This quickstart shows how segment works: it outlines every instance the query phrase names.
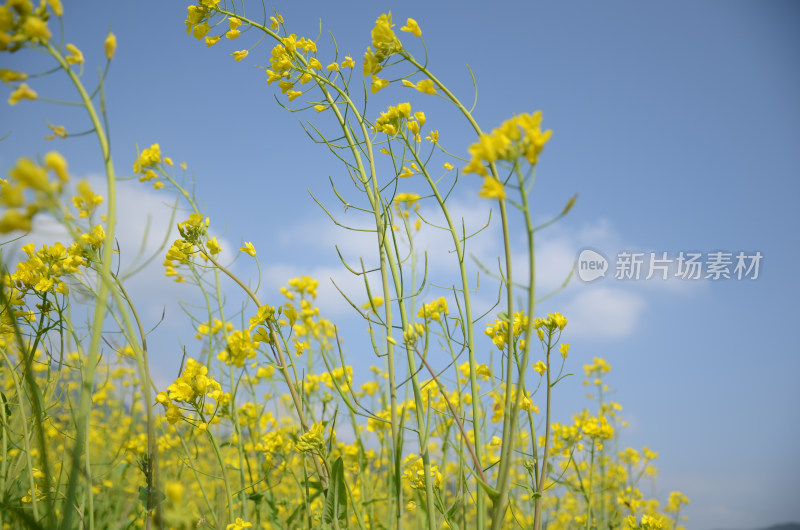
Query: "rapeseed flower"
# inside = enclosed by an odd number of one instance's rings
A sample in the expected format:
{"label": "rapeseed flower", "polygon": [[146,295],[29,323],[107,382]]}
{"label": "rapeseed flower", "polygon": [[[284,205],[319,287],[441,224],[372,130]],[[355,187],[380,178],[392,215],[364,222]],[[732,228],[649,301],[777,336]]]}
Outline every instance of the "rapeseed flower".
{"label": "rapeseed flower", "polygon": [[104,42],[104,49],[106,57],[109,61],[113,59],[117,46],[117,40],[115,34],[109,32],[109,33]]}
{"label": "rapeseed flower", "polygon": [[38,94],[26,84],[22,83],[14,90],[10,96],[8,101],[11,106],[15,105],[23,99],[34,100],[38,98]]}
{"label": "rapeseed flower", "polygon": [[417,22],[413,18],[408,18],[405,26],[401,27],[401,31],[407,32],[412,34],[417,37],[421,37],[421,30]]}

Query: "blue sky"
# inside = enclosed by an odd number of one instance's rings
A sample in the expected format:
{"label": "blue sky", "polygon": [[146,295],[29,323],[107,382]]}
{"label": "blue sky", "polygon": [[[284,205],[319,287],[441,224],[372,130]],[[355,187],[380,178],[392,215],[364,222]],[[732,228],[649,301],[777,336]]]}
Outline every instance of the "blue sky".
{"label": "blue sky", "polygon": [[[623,432],[623,443],[659,451],[659,494],[678,489],[691,497],[689,529],[744,528],[800,519],[800,455],[792,442],[800,436],[799,344],[794,334],[800,253],[792,235],[798,228],[796,205],[800,190],[800,33],[800,5],[789,2],[556,3],[534,2],[405,2],[334,2],[274,3],[293,32],[311,37],[333,30],[340,50],[361,60],[375,17],[391,9],[399,27],[408,16],[418,20],[431,56],[430,68],[466,102],[472,99],[471,67],[478,82],[477,121],[489,130],[516,113],[543,110],[545,126],[555,131],[539,162],[533,204],[537,220],[557,214],[571,194],[581,193],[572,214],[539,237],[540,289],[556,287],[582,248],[594,248],[612,260],[618,252],[762,252],[758,280],[657,281],[601,279],[591,283],[575,282],[540,308],[567,315],[571,362],[577,371],[594,356],[604,356],[613,367],[609,381],[631,427]],[[209,49],[184,33],[185,5],[179,2],[93,2],[65,3],[67,39],[82,49],[87,60],[85,79],[95,79],[109,25],[120,44],[106,87],[115,159],[119,174],[128,175],[137,149],[158,142],[167,156],[186,161],[196,180],[196,191],[229,249],[249,239],[259,251],[268,295],[293,275],[314,274],[323,282],[321,306],[349,335],[347,353],[362,362],[357,336],[362,327],[326,282],[331,275],[351,287],[329,241],[337,240],[354,256],[370,246],[334,228],[308,195],[309,188],[332,205],[327,178],[348,178],[324,149],[309,142],[294,116],[280,109],[260,67],[267,63],[271,44],[264,42],[239,64],[228,54],[253,43],[252,35]],[[87,121],[72,108],[25,102],[0,110],[0,134],[14,133],[0,145],[0,167],[6,171],[19,156],[47,152],[45,118],[79,131]],[[452,151],[465,154],[473,136],[446,106],[393,86],[379,93],[369,107],[374,116],[387,105],[413,98]],[[123,214],[131,223],[121,234],[134,242],[146,213],[161,209],[153,223],[164,223],[163,196],[136,183],[123,187]],[[94,178],[102,173],[101,161],[91,136],[58,142],[74,175]],[[137,281],[151,319],[182,292],[153,273]],[[467,175],[452,201],[475,227],[482,223],[490,205],[476,197],[480,181]],[[179,326],[167,321],[155,337],[164,352],[153,361],[169,380],[180,360]],[[556,410],[563,421],[585,404],[579,377],[561,387]],[[35,71],[41,64],[33,54],[2,55],[2,66]],[[475,254],[489,261],[498,249],[490,231],[475,243]],[[29,83],[43,96],[64,93],[61,82],[40,78]],[[332,48],[324,35],[319,44],[321,56]],[[240,260],[237,270],[246,275],[255,271]],[[433,235],[426,241],[434,251],[438,240]]]}

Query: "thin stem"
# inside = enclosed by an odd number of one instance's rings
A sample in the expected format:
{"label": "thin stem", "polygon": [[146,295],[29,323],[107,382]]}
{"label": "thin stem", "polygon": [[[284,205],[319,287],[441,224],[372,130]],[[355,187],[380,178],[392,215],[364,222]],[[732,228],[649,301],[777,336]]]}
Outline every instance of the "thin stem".
{"label": "thin stem", "polygon": [[[77,468],[82,455],[82,444],[90,422],[91,397],[99,351],[100,342],[111,283],[110,275],[113,255],[113,246],[108,243],[114,240],[116,217],[116,179],[110,149],[105,130],[90,98],[78,76],[73,72],[63,56],[52,45],[49,41],[44,41],[44,46],[65,71],[78,91],[92,123],[100,146],[105,168],[108,194],[107,208],[106,239],[103,247],[101,267],[99,271],[99,289],[91,329],[91,336],[87,363],[81,387],[75,443],[72,455],[73,472],[70,474],[65,499],[66,507],[74,504],[80,473]],[[65,508],[61,528],[70,529],[72,524],[72,510]]]}

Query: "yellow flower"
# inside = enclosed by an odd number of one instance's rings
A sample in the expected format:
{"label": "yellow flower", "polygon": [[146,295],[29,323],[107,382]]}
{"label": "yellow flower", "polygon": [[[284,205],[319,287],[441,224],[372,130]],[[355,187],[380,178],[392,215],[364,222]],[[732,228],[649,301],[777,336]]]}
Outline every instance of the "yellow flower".
{"label": "yellow flower", "polygon": [[540,360],[541,361],[539,361],[533,365],[534,370],[539,374],[542,375],[547,371],[547,367],[544,362]]}
{"label": "yellow flower", "polygon": [[292,101],[301,95],[302,95],[302,91],[292,90],[288,90],[287,94],[289,101]]}
{"label": "yellow flower", "polygon": [[237,517],[234,523],[229,524],[226,526],[226,530],[243,530],[246,528],[250,528],[253,526],[252,523],[244,521],[241,517]]}
{"label": "yellow flower", "polygon": [[401,31],[412,33],[415,37],[421,37],[421,30],[417,22],[413,18],[408,18],[407,21],[406,26],[401,27]]}
{"label": "yellow flower", "polygon": [[274,31],[278,29],[280,23],[281,25],[284,21],[282,15],[277,15],[277,19],[276,17],[270,17],[270,29]]}
{"label": "yellow flower", "polygon": [[255,315],[249,319],[249,329],[251,331],[260,325],[264,324],[274,317],[275,313],[275,308],[267,304],[266,304],[259,307]]}
{"label": "yellow flower", "polygon": [[67,163],[63,156],[57,152],[51,151],[45,155],[45,165],[55,172],[61,182],[66,182],[70,179],[67,170]]}
{"label": "yellow flower", "polygon": [[414,203],[420,199],[419,195],[415,193],[398,193],[395,197],[394,202],[398,205],[402,205],[407,208],[410,208]]}
{"label": "yellow flower", "polygon": [[140,154],[139,158],[133,165],[134,172],[139,173],[143,173],[146,168],[154,167],[161,162],[161,153],[159,144],[153,144],[148,148],[144,149]]}
{"label": "yellow flower", "polygon": [[375,122],[373,127],[375,131],[384,133],[391,136],[397,134],[401,123],[404,119],[407,120],[411,114],[411,106],[409,102],[401,103],[396,106],[389,106],[385,112],[381,113],[381,115]]}
{"label": "yellow flower", "polygon": [[10,96],[8,101],[10,105],[16,105],[20,100],[24,99],[35,100],[39,95],[26,84],[22,83]]}
{"label": "yellow flower", "polygon": [[32,221],[30,216],[15,209],[11,209],[6,211],[0,220],[0,234],[4,234],[15,231],[29,232],[32,228]]}
{"label": "yellow flower", "polygon": [[252,257],[256,257],[256,251],[252,243],[250,242],[245,242],[244,244],[239,250],[248,254]]}
{"label": "yellow flower", "polygon": [[9,175],[25,186],[41,191],[47,191],[49,187],[46,170],[40,167],[31,159],[23,157],[18,160],[16,166],[9,171]]}
{"label": "yellow flower", "polygon": [[398,173],[398,178],[407,178],[412,177],[414,173],[407,167],[403,165],[402,171],[399,175]]}
{"label": "yellow flower", "polygon": [[105,54],[108,60],[112,60],[114,56],[117,45],[117,41],[116,36],[112,33],[110,31],[107,37],[104,42]]}
{"label": "yellow flower", "polygon": [[567,358],[570,344],[563,343],[565,344],[560,344],[559,349],[561,353],[562,358],[565,359]]}
{"label": "yellow flower", "polygon": [[530,114],[522,114],[505,121],[501,126],[493,130],[490,134],[482,133],[478,141],[469,147],[471,158],[470,162],[464,168],[464,173],[476,173],[483,176],[488,175],[484,164],[490,164],[499,160],[515,162],[522,156],[533,166],[537,161],[539,154],[552,134],[550,130],[542,132],[540,126],[542,118],[541,111]]}
{"label": "yellow flower", "polygon": [[318,104],[313,107],[317,112],[321,112],[327,109],[328,108],[326,105]]}
{"label": "yellow flower", "polygon": [[249,52],[248,50],[241,50],[237,51],[234,51],[233,55],[235,60],[235,61],[239,62],[240,61],[248,56]]}
{"label": "yellow flower", "polygon": [[417,83],[415,87],[418,91],[431,95],[436,95],[436,90],[433,81],[430,79],[423,79]]}
{"label": "yellow flower", "polygon": [[57,137],[62,138],[67,138],[68,134],[64,126],[55,126],[48,123],[49,128],[54,133],[45,137],[46,140],[51,140]]}
{"label": "yellow flower", "polygon": [[211,29],[207,22],[203,22],[203,23],[195,26],[192,31],[192,35],[198,40],[202,39]]}
{"label": "yellow flower", "polygon": [[498,180],[490,176],[485,177],[483,186],[479,192],[479,196],[485,198],[502,200],[506,199],[506,195],[503,184]]}
{"label": "yellow flower", "polygon": [[367,47],[369,48],[365,54],[363,66],[363,72],[364,76],[375,74],[379,73],[382,69],[382,64],[381,66],[382,59],[377,56],[372,52],[371,48]]}
{"label": "yellow flower", "polygon": [[167,405],[167,409],[165,413],[167,419],[170,424],[174,424],[182,418],[182,413],[179,407],[170,401]]}
{"label": "yellow flower", "polygon": [[75,45],[71,44],[67,44],[66,48],[69,53],[69,55],[65,58],[68,64],[84,64],[84,57],[80,49],[78,49]]}
{"label": "yellow flower", "polygon": [[295,446],[296,451],[303,453],[312,451],[321,448],[324,444],[324,426],[318,422],[311,426],[307,432],[302,434]]}
{"label": "yellow flower", "polygon": [[441,316],[449,314],[447,302],[444,297],[440,297],[428,304],[423,304],[423,307],[419,309],[417,316],[426,320],[426,321],[430,320],[441,321]]}
{"label": "yellow flower", "polygon": [[341,66],[343,68],[354,68],[355,64],[354,60],[349,56],[346,56],[344,61],[342,61]]}
{"label": "yellow flower", "polygon": [[0,69],[0,81],[6,82],[17,81],[22,81],[27,79],[28,75],[26,73],[3,68],[4,69]]}
{"label": "yellow flower", "polygon": [[322,65],[318,59],[311,57],[308,62],[309,67],[313,69],[317,69],[317,70],[322,68]]}
{"label": "yellow flower", "polygon": [[61,0],[46,0],[55,15],[59,17],[63,16],[63,6]]}
{"label": "yellow flower", "polygon": [[562,330],[563,330],[567,323],[567,319],[559,313],[548,313],[548,316],[551,320],[555,326]]}
{"label": "yellow flower", "polygon": [[371,88],[371,92],[374,94],[386,87],[391,83],[387,80],[379,78],[373,75],[372,78]]}
{"label": "yellow flower", "polygon": [[210,47],[217,43],[220,39],[220,36],[206,36],[205,38],[205,42],[208,47]]}
{"label": "yellow flower", "polygon": [[339,71],[339,67],[338,63],[334,62],[333,62],[326,67],[326,70],[331,71]]}
{"label": "yellow flower", "polygon": [[215,255],[221,252],[221,247],[218,242],[215,236],[212,239],[207,242],[207,246],[209,251],[212,255]]}
{"label": "yellow flower", "polygon": [[47,23],[40,18],[35,16],[28,16],[22,26],[22,32],[33,40],[34,39],[46,40],[50,39],[51,34],[47,26]]}
{"label": "yellow flower", "polygon": [[394,33],[391,28],[393,27],[391,13],[380,15],[376,22],[376,24],[372,31],[372,44],[375,48],[377,53],[381,56],[381,61],[401,49],[402,45]]}

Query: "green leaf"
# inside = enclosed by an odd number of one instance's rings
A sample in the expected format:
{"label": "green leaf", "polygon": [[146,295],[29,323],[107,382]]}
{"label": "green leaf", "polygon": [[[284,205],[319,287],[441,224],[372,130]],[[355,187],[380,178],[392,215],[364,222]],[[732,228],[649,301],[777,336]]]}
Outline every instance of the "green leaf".
{"label": "green leaf", "polygon": [[323,510],[322,519],[323,524],[328,524],[341,519],[347,519],[347,488],[345,483],[344,468],[342,459],[340,456],[334,463],[332,468],[329,486]]}
{"label": "green leaf", "polygon": [[505,322],[510,322],[510,320],[507,312],[499,312],[497,316],[498,319]]}
{"label": "green leaf", "polygon": [[248,497],[249,500],[253,501],[257,504],[261,502],[264,498],[264,497],[263,493],[255,492],[257,493],[251,493]]}
{"label": "green leaf", "polygon": [[139,493],[138,497],[143,506],[148,510],[151,510],[166,499],[166,496],[160,491],[154,489],[150,490],[149,499],[148,498],[148,488],[144,486],[139,486]]}

